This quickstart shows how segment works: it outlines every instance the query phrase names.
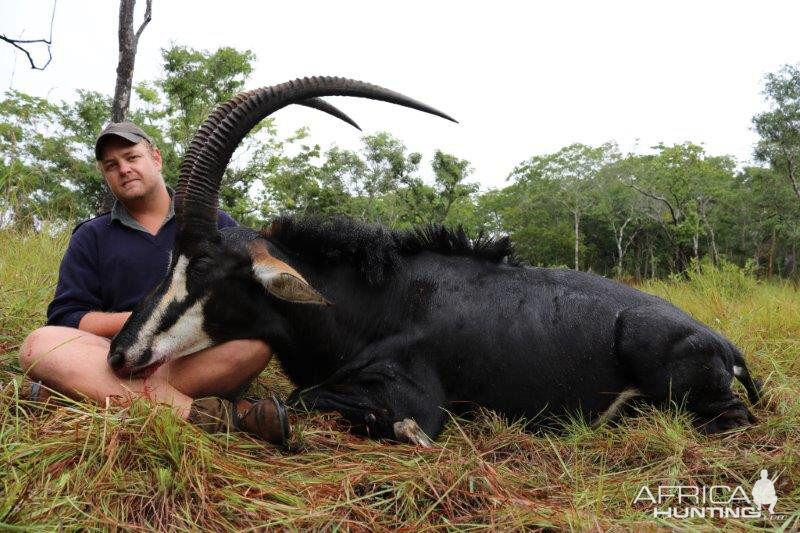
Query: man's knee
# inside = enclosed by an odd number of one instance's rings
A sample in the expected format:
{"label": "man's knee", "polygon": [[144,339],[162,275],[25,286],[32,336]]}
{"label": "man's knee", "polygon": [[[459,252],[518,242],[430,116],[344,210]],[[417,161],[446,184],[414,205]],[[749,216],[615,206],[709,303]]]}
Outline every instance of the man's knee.
{"label": "man's knee", "polygon": [[31,332],[26,338],[20,348],[18,356],[21,368],[25,373],[34,373],[42,357],[63,347],[71,350],[76,344],[84,348],[93,347],[104,348],[108,341],[92,334],[73,328],[57,326],[45,326]]}
{"label": "man's knee", "polygon": [[51,336],[51,326],[46,326],[33,331],[27,336],[19,350],[19,361],[21,368],[24,372],[28,372],[33,365],[38,356],[45,351],[44,345]]}

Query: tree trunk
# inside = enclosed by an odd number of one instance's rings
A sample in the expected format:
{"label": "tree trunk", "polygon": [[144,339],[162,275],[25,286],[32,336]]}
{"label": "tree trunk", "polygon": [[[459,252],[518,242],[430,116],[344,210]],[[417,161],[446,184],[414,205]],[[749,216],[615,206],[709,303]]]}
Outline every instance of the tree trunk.
{"label": "tree trunk", "polygon": [[[633,239],[633,236],[629,239],[627,244],[623,248],[624,232],[626,227],[631,220],[631,217],[628,217],[617,232],[615,224],[612,221],[612,227],[614,231],[617,250],[617,276],[621,278],[622,277],[623,261],[624,256]],[[635,237],[636,232],[634,234]]]}
{"label": "tree trunk", "polygon": [[712,250],[712,259],[715,266],[719,266],[719,254],[716,243],[715,238],[715,233],[713,228],[709,224],[707,228],[710,236],[710,242]]}
{"label": "tree trunk", "polygon": [[637,283],[641,283],[644,275],[645,279],[647,275],[647,264],[645,260],[644,264],[644,274],[642,274],[641,264],[642,262],[642,250],[641,246],[637,246],[636,251],[635,274],[635,279]]}
{"label": "tree trunk", "polygon": [[702,201],[700,205],[700,211],[702,219],[707,230],[709,234],[712,253],[712,260],[714,265],[717,266],[719,265],[719,255],[715,239],[715,234],[714,230],[712,226],[708,221],[706,210],[706,201]]}
{"label": "tree trunk", "polygon": [[683,272],[685,269],[685,263],[684,256],[680,252],[680,248],[674,257],[669,258],[669,262],[668,271],[670,274]]}
{"label": "tree trunk", "polygon": [[373,221],[372,216],[373,195],[371,193],[368,197],[368,201],[363,212],[362,219],[372,222]]}
{"label": "tree trunk", "polygon": [[768,262],[768,272],[767,277],[772,279],[773,273],[773,263],[775,251],[776,243],[776,229],[773,225],[772,237],[769,251]]}
{"label": "tree trunk", "polygon": [[574,251],[575,271],[579,270],[579,229],[580,217],[579,212],[577,209],[573,211],[574,217],[575,243]]}
{"label": "tree trunk", "polygon": [[754,244],[755,249],[753,258],[755,263],[755,268],[758,269],[760,268],[760,266],[761,244],[757,241],[755,241]]}
{"label": "tree trunk", "polygon": [[134,34],[133,25],[133,17],[136,0],[120,0],[118,37],[119,41],[119,56],[115,92],[112,107],[112,122],[122,122],[127,118],[130,102],[133,72],[138,41],[144,29],[151,19],[151,12],[152,0],[147,0],[145,16],[140,28]]}
{"label": "tree trunk", "polygon": [[794,162],[791,157],[787,159],[788,175],[790,182],[797,197],[800,199],[800,188],[798,184]]}

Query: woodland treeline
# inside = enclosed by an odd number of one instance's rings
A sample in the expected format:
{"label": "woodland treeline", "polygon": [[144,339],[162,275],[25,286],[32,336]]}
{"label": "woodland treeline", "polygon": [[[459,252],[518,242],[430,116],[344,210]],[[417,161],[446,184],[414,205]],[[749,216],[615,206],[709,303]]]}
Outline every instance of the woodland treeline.
{"label": "woodland treeline", "polygon": [[[798,276],[797,252],[800,239],[800,193],[796,168],[800,161],[800,70],[788,65],[765,78],[763,92],[770,109],[752,118],[760,140],[753,153],[760,166],[738,168],[733,157],[709,154],[699,142],[655,146],[646,153],[623,154],[613,142],[594,147],[575,143],[551,154],[536,154],[516,165],[503,189],[479,190],[469,162],[438,150],[429,162],[387,132],[364,136],[360,150],[352,151],[333,146],[325,150],[306,142],[306,129],[280,139],[271,120],[264,121],[245,141],[225,175],[220,204],[241,223],[256,227],[278,214],[343,214],[396,227],[433,223],[464,226],[469,233],[510,234],[520,259],[533,265],[561,266],[638,279],[668,276],[708,264],[733,263],[764,276]],[[45,219],[64,226],[96,214],[105,189],[93,158],[93,141],[110,116],[111,96],[79,89],[75,101],[57,103],[12,90],[0,102],[0,226],[37,230]],[[164,175],[169,185],[176,184],[179,162],[197,128],[216,104],[242,90],[252,71],[254,53],[224,47],[212,53],[175,45],[163,51],[163,72],[160,78],[137,85],[129,119],[141,124],[156,140],[165,160]],[[433,181],[421,179],[423,174],[435,176]]]}

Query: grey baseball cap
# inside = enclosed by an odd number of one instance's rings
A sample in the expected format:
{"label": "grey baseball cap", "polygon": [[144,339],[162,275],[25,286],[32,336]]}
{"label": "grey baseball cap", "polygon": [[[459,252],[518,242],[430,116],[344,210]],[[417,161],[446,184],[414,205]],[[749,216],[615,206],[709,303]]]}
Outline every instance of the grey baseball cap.
{"label": "grey baseball cap", "polygon": [[111,136],[116,136],[124,139],[132,143],[137,144],[143,140],[148,141],[151,145],[155,145],[151,137],[135,124],[131,122],[120,122],[118,123],[111,123],[104,128],[97,138],[95,146],[95,154],[98,161],[100,160],[101,142]]}

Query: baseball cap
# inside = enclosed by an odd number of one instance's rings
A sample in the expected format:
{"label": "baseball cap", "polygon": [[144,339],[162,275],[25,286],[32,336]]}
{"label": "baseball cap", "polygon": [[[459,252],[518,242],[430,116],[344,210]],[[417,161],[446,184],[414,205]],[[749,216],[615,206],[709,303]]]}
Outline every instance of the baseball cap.
{"label": "baseball cap", "polygon": [[121,122],[117,123],[111,123],[104,128],[97,138],[95,146],[95,151],[96,159],[99,160],[100,156],[101,141],[111,136],[115,136],[120,137],[132,143],[137,144],[143,140],[148,141],[151,145],[155,144],[150,136],[139,127],[131,122]]}

